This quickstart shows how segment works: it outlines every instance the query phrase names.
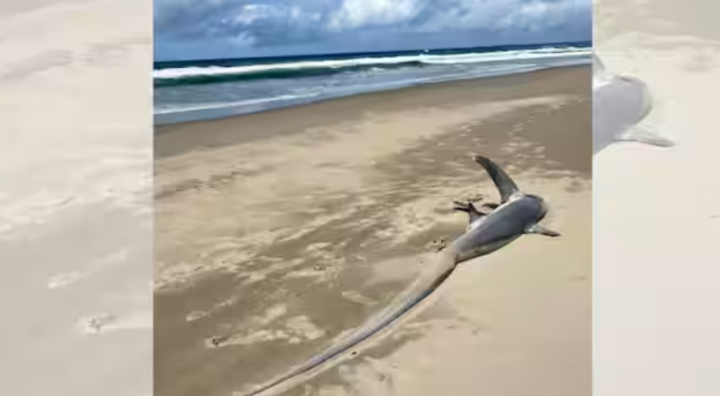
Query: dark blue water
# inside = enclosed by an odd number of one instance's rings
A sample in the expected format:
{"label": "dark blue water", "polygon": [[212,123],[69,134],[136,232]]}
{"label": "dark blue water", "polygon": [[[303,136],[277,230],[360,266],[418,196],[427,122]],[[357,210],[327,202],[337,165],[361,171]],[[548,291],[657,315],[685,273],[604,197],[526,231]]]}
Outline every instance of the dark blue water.
{"label": "dark blue water", "polygon": [[267,58],[158,62],[154,65],[155,105],[155,123],[162,124],[222,117],[255,112],[366,92],[385,90],[436,82],[514,74],[549,68],[591,63],[591,42],[544,45],[508,46],[476,48],[302,56]]}

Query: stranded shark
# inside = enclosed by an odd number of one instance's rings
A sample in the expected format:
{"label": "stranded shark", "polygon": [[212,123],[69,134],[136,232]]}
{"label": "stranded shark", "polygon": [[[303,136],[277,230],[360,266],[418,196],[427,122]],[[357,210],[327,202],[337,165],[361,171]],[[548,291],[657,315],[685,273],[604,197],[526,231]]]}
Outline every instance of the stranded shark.
{"label": "stranded shark", "polygon": [[615,142],[630,141],[663,147],[674,146],[673,142],[659,135],[651,126],[639,124],[649,113],[652,108],[652,97],[645,83],[636,78],[621,76],[610,73],[604,66],[598,57],[594,53],[593,58],[593,103],[592,107],[593,149],[594,154]]}
{"label": "stranded shark", "polygon": [[497,188],[501,199],[499,205],[489,204],[484,205],[492,210],[488,213],[482,213],[470,203],[455,202],[454,209],[468,213],[470,222],[464,233],[439,252],[437,262],[428,268],[406,289],[387,306],[339,342],[317,355],[270,381],[245,394],[245,396],[255,396],[276,390],[281,386],[292,386],[306,377],[328,367],[327,363],[337,358],[383,331],[391,324],[420,303],[443,283],[459,263],[491,253],[503,247],[525,234],[538,234],[554,237],[561,235],[538,224],[546,216],[547,206],[541,197],[522,192],[504,170],[488,158],[481,156],[474,156],[474,160],[486,170]]}

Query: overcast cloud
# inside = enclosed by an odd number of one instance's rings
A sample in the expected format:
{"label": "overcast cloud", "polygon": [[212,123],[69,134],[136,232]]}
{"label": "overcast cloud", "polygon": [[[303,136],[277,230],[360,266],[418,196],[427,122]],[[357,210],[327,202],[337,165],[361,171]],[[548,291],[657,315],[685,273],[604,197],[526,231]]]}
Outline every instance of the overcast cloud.
{"label": "overcast cloud", "polygon": [[155,46],[157,60],[268,56],[297,54],[476,46],[512,43],[537,43],[590,40],[592,35],[592,0],[293,0],[155,0]]}

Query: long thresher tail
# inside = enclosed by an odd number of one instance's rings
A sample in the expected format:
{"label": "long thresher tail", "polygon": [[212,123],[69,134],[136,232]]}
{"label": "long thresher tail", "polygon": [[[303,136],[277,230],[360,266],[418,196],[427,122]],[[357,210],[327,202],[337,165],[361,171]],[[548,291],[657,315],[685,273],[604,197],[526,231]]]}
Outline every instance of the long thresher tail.
{"label": "long thresher tail", "polygon": [[439,260],[427,270],[406,289],[387,307],[372,317],[365,324],[358,328],[337,344],[272,380],[245,394],[245,396],[258,396],[298,376],[329,367],[326,363],[368,340],[373,336],[381,332],[384,328],[397,320],[421,302],[440,286],[454,270],[456,263],[453,254],[449,250],[439,252]]}

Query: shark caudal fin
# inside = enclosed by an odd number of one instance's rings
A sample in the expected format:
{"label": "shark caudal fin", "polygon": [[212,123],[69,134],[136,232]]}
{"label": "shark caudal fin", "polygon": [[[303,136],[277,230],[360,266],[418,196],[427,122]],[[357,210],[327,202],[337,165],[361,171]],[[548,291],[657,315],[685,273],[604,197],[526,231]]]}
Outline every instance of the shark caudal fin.
{"label": "shark caudal fin", "polygon": [[660,135],[653,127],[646,125],[636,125],[626,131],[626,132],[619,136],[617,140],[621,142],[636,142],[661,147],[670,147],[676,145],[673,141]]}
{"label": "shark caudal fin", "polygon": [[500,194],[502,203],[506,202],[510,197],[510,196],[519,191],[518,187],[506,172],[496,164],[488,158],[480,155],[475,155],[473,158],[475,162],[479,163],[487,171],[497,188]]}

